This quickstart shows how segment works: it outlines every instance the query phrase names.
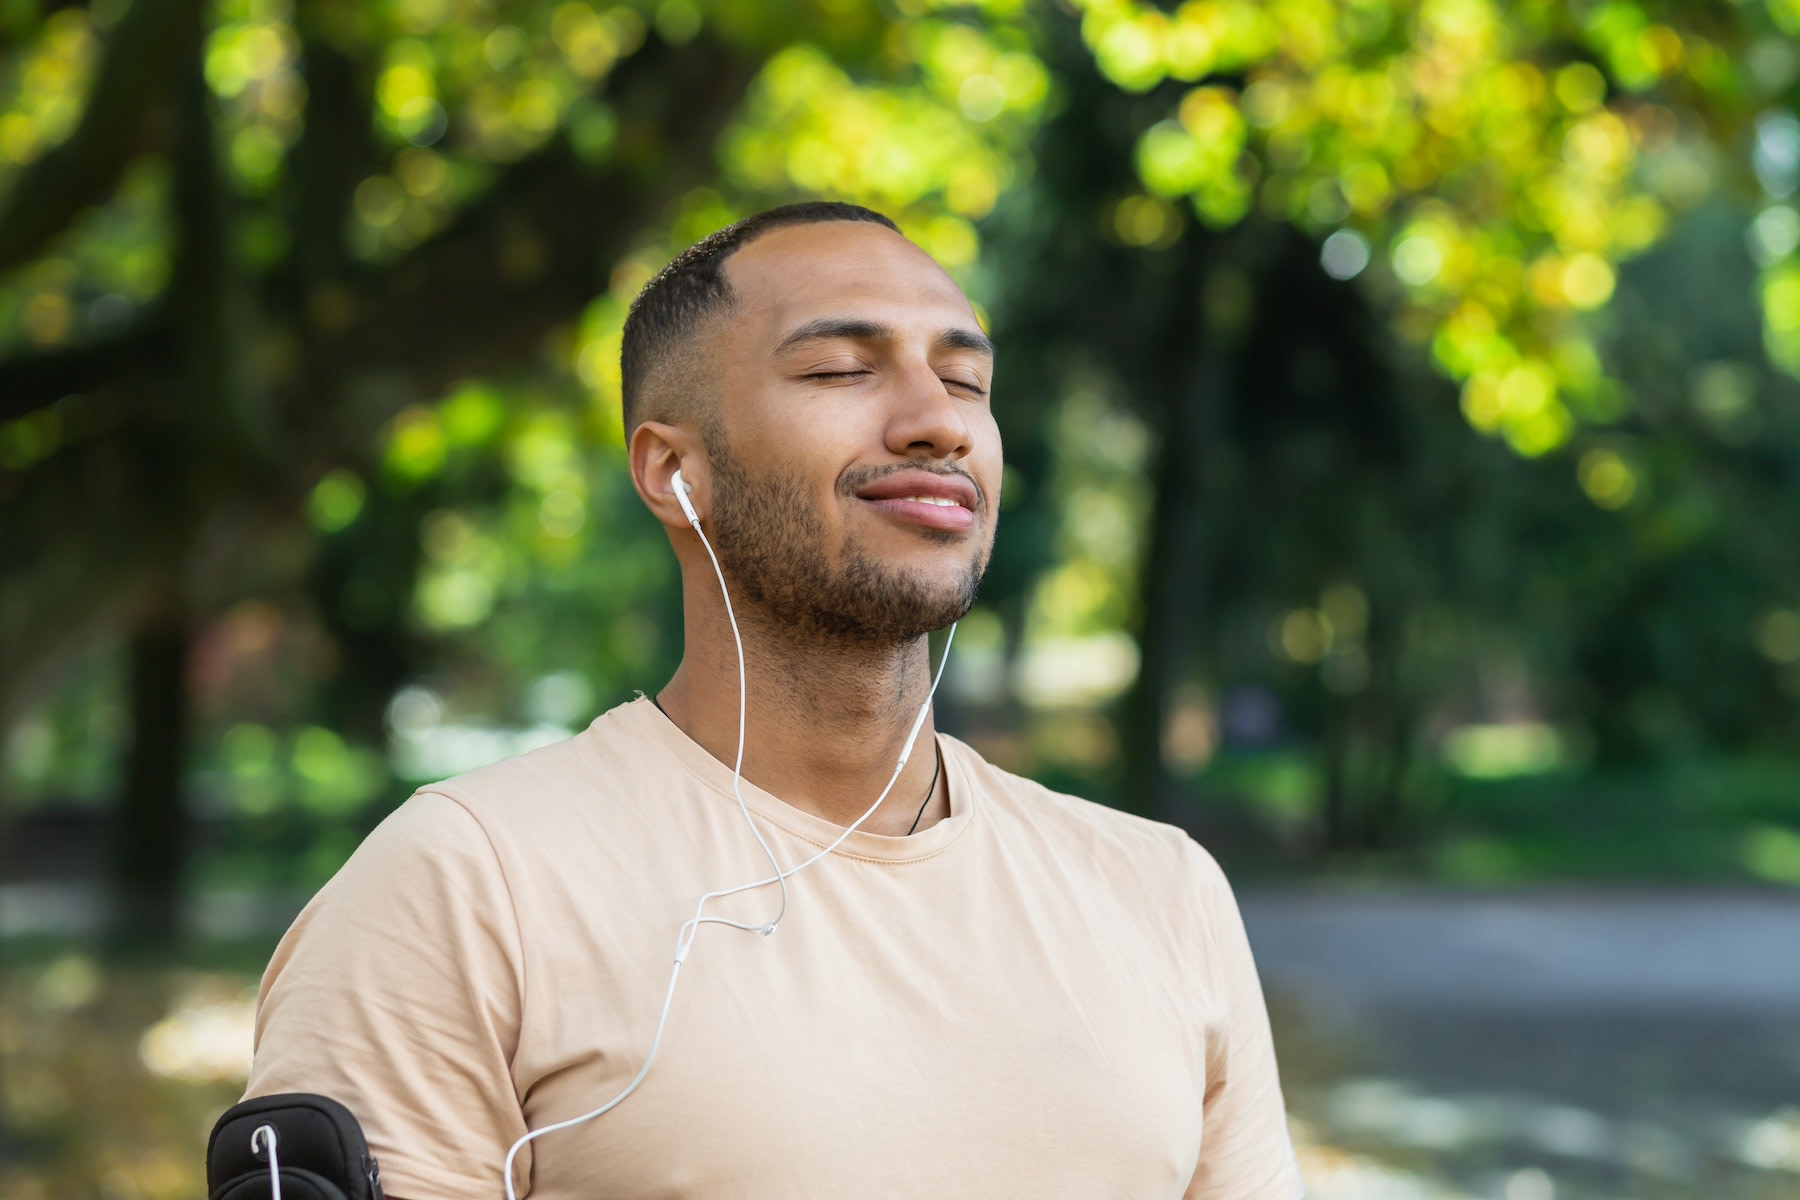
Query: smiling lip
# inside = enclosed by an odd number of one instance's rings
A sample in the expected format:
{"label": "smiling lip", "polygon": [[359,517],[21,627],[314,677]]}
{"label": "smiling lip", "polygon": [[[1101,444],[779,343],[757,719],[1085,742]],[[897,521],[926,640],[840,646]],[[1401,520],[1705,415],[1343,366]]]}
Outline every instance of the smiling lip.
{"label": "smiling lip", "polygon": [[856,492],[859,498],[900,522],[934,530],[961,532],[973,526],[978,493],[971,480],[961,475],[941,475],[923,471],[903,471],[882,478]]}

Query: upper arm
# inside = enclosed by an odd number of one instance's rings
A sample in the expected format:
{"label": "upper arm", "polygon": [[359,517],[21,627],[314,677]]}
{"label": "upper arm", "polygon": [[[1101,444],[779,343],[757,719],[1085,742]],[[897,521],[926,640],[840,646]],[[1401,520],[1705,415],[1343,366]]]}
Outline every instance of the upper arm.
{"label": "upper arm", "polygon": [[1221,1023],[1208,1033],[1200,1158],[1184,1200],[1290,1200],[1304,1192],[1289,1135],[1267,1010],[1244,925],[1229,885],[1211,856],[1190,841],[1201,902],[1210,991],[1223,1008]]}
{"label": "upper arm", "polygon": [[440,794],[416,795],[376,830],[287,932],[265,974],[258,1006],[255,1057],[247,1095],[293,1091],[325,1094],[345,1104],[360,1121],[394,1195],[491,1198],[500,1188],[500,1165],[508,1146],[526,1130],[511,1067],[523,1012],[523,973],[517,923],[509,890],[484,829],[462,805]]}

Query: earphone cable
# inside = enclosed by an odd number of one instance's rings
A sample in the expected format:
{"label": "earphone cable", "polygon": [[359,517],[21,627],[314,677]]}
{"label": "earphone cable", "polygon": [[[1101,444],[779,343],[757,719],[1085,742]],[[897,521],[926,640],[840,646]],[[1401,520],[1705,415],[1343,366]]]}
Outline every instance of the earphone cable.
{"label": "earphone cable", "polygon": [[261,1149],[267,1155],[270,1194],[271,1200],[282,1200],[282,1193],[281,1173],[277,1149],[278,1137],[275,1127],[271,1124],[266,1123],[258,1126],[253,1132],[251,1139],[251,1149],[253,1156]]}
{"label": "earphone cable", "polygon": [[739,926],[751,929],[758,929],[766,936],[772,932],[785,915],[788,905],[788,893],[781,865],[753,818],[741,790],[741,779],[746,740],[747,714],[747,673],[743,644],[721,565],[709,540],[700,529],[699,522],[694,520],[693,525],[711,561],[721,592],[734,642],[738,672],[738,722],[736,751],[733,768],[733,793],[745,821],[775,872],[780,891],[780,901],[776,916],[761,926]]}
{"label": "earphone cable", "polygon": [[[741,791],[741,772],[744,752],[747,691],[743,645],[720,562],[691,507],[685,502],[681,505],[709,556],[723,596],[737,654],[739,690],[738,740],[733,770],[733,792],[745,820],[774,870],[774,875],[726,889],[709,892],[700,897],[694,914],[680,929],[663,1004],[643,1063],[627,1085],[606,1103],[586,1113],[527,1132],[511,1145],[502,1166],[506,1200],[517,1200],[512,1167],[521,1148],[547,1134],[577,1126],[606,1114],[634,1093],[652,1068],[665,1032],[680,973],[701,925],[718,924],[741,930],[772,934],[789,908],[786,881],[831,854],[878,810],[894,787],[909,760],[944,673],[957,624],[949,626],[940,660],[927,694],[907,734],[892,775],[872,805],[828,845],[792,868],[784,869],[754,821]],[[708,902],[770,885],[779,885],[782,894],[777,916],[761,925],[704,915]],[[683,484],[676,473],[678,493]]]}

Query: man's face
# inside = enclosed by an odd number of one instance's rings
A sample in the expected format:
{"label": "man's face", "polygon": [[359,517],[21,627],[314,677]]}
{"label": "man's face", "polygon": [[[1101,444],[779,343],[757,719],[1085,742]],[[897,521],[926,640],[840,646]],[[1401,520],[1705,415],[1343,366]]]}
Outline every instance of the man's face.
{"label": "man's face", "polygon": [[706,437],[713,470],[717,552],[739,590],[769,616],[806,632],[872,643],[901,642],[947,625],[967,612],[991,551],[1002,469],[1000,438],[988,402],[994,359],[966,298],[932,259],[896,233],[869,223],[829,222],[775,229],[738,251],[725,267],[737,301],[712,336],[717,421]]}

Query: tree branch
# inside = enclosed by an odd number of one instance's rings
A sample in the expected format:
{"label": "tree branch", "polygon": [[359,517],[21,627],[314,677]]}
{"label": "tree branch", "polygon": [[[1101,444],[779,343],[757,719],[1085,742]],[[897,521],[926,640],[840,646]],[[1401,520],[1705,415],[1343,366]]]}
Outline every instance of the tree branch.
{"label": "tree branch", "polygon": [[0,202],[0,272],[35,257],[82,209],[109,196],[140,146],[159,87],[177,63],[198,22],[199,0],[135,0],[112,32],[82,119],[73,136],[32,162]]}
{"label": "tree branch", "polygon": [[511,169],[492,191],[447,230],[417,248],[354,298],[351,321],[335,332],[314,336],[307,357],[307,392],[316,398],[318,385],[341,387],[361,376],[404,374],[421,395],[430,395],[460,378],[493,372],[530,359],[546,331],[571,318],[607,288],[611,270],[640,231],[656,222],[667,203],[710,176],[717,136],[760,65],[759,59],[698,39],[676,50],[654,40],[616,69],[607,97],[622,118],[617,155],[599,167],[586,164],[562,141]]}
{"label": "tree branch", "polygon": [[48,406],[69,395],[93,391],[125,375],[143,372],[166,372],[173,364],[173,345],[169,324],[158,315],[147,318],[121,333],[92,343],[0,359],[0,421],[15,419]]}
{"label": "tree branch", "polygon": [[354,274],[345,239],[357,187],[366,177],[382,168],[382,156],[370,118],[376,64],[349,56],[318,26],[321,15],[316,7],[302,6],[297,13],[302,48],[301,67],[307,95],[304,127],[290,152],[277,207],[293,234],[290,252],[268,287],[268,312],[278,320],[302,322],[308,296],[338,284]]}

